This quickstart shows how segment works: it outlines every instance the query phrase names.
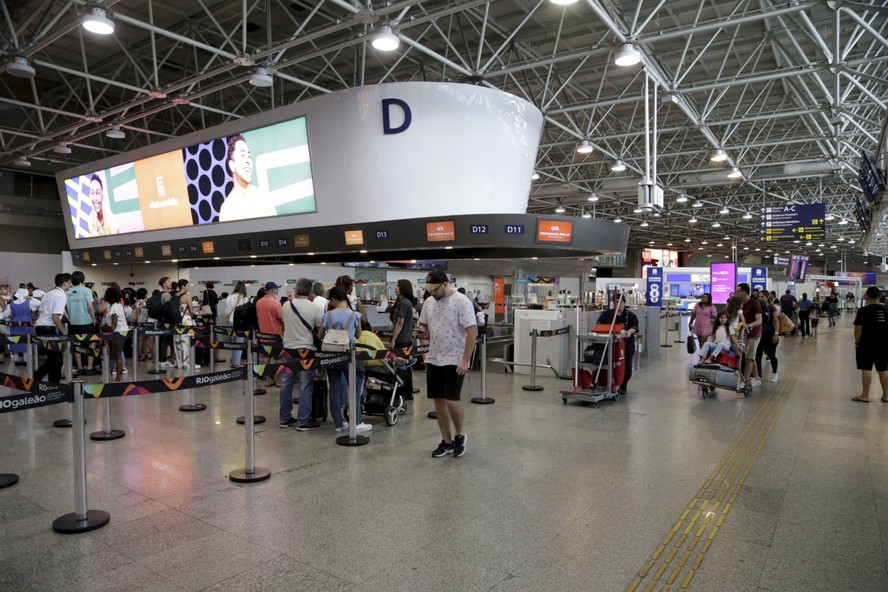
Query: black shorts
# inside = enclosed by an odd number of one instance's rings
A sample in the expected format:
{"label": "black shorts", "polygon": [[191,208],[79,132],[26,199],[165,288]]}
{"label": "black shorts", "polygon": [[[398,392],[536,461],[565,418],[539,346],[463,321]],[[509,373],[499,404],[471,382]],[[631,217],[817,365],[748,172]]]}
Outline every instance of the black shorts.
{"label": "black shorts", "polygon": [[812,327],[817,327],[819,324],[819,318],[813,318],[815,319],[811,319],[810,322]]}
{"label": "black shorts", "polygon": [[429,399],[444,399],[454,401],[460,401],[461,390],[464,379],[464,375],[458,375],[456,371],[457,365],[437,366],[426,363],[427,389],[427,395]]}
{"label": "black shorts", "polygon": [[95,325],[91,324],[79,325],[69,324],[68,329],[68,335],[75,335],[88,334],[95,333]]}
{"label": "black shorts", "polygon": [[857,369],[865,371],[871,371],[875,365],[875,370],[880,373],[888,371],[888,352],[885,348],[865,347],[856,347],[856,357]]}

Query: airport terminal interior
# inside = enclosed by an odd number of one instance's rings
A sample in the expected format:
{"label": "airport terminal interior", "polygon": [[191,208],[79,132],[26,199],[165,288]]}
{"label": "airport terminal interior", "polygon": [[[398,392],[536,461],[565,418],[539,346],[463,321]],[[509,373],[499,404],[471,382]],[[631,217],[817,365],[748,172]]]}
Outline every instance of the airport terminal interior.
{"label": "airport terminal interior", "polygon": [[[855,352],[855,317],[868,287],[888,297],[888,6],[882,1],[568,0],[176,0],[0,0],[0,354],[32,338],[42,357],[0,359],[0,591],[219,591],[546,592],[584,591],[888,591],[888,398],[875,374],[866,402]],[[465,454],[432,456],[442,439],[421,360],[424,333],[386,358],[391,365],[414,362],[412,400],[392,399],[342,433],[327,416],[316,430],[300,431],[279,416],[279,386],[258,384],[266,365],[253,349],[278,347],[277,333],[253,341],[241,367],[231,358],[240,317],[204,313],[208,290],[230,293],[241,283],[250,298],[271,281],[286,304],[303,277],[327,292],[345,275],[386,347],[401,280],[420,297],[431,273],[466,291],[485,327],[463,387]],[[109,309],[116,304],[112,283],[148,291],[131,327],[105,327],[112,316],[92,315],[77,347],[123,342],[134,331],[214,345],[213,362],[194,369],[126,356],[126,375],[63,373],[60,383],[35,375],[35,367],[55,357],[53,335],[25,336],[35,324],[46,327],[56,274],[78,272]],[[740,283],[824,309],[814,336],[788,326],[757,384],[740,382],[729,355],[705,366],[687,344],[690,316],[707,293],[719,308],[731,303]],[[172,292],[200,328],[147,316],[148,300],[165,278],[183,284]],[[621,300],[639,319],[638,333],[595,323]],[[368,392],[412,394],[389,374],[368,385]],[[82,431],[76,392],[84,392]]]}

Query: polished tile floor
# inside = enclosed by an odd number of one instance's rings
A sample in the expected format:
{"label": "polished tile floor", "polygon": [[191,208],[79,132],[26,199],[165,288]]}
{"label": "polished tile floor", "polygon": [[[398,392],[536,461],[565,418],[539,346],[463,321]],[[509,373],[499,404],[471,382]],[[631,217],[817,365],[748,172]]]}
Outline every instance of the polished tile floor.
{"label": "polished tile floor", "polygon": [[[21,482],[0,492],[0,590],[178,591],[187,590],[537,591],[662,589],[674,569],[672,589],[767,591],[888,591],[888,405],[878,402],[877,382],[869,405],[850,401],[860,388],[852,357],[850,319],[843,319],[835,330],[822,327],[819,339],[784,338],[778,350],[781,381],[758,388],[748,399],[722,391],[716,399],[702,400],[687,379],[688,357],[679,345],[647,360],[632,382],[629,397],[593,408],[576,403],[563,405],[558,390],[569,384],[543,375],[544,392],[522,391],[529,378],[491,371],[487,384],[495,405],[467,405],[468,452],[462,459],[430,457],[440,438],[427,400],[419,398],[396,427],[387,427],[380,416],[368,419],[375,426],[367,446],[349,449],[335,444],[332,424],[309,434],[277,427],[277,390],[253,400],[269,421],[256,427],[256,463],[273,471],[270,480],[252,484],[233,484],[225,475],[244,466],[244,428],[234,422],[243,412],[241,394],[230,385],[199,389],[195,397],[209,408],[196,414],[179,412],[184,394],[149,395],[112,400],[112,427],[127,431],[124,439],[106,442],[86,441],[89,507],[110,512],[112,521],[103,529],[80,535],[58,535],[50,527],[56,517],[74,511],[72,431],[50,426],[66,410],[59,406],[0,415],[0,471],[19,473]],[[671,541],[644,578],[639,577],[673,529],[679,536],[684,513],[733,453],[749,471],[724,478],[736,492],[716,534],[679,567],[686,545],[667,562]],[[101,402],[87,401],[88,431],[101,428]],[[464,394],[478,395],[479,374],[468,378]]]}

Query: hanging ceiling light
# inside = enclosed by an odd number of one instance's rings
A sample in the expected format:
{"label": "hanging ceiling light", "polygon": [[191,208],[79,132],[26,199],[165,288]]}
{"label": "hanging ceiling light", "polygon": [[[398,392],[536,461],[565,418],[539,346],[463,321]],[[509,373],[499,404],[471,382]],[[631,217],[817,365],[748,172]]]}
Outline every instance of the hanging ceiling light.
{"label": "hanging ceiling light", "polygon": [[271,87],[273,84],[273,77],[269,72],[268,68],[264,67],[257,67],[249,79],[251,85],[261,88]]}
{"label": "hanging ceiling light", "polygon": [[732,167],[730,171],[728,172],[727,177],[733,179],[742,177],[742,174],[738,167]]}
{"label": "hanging ceiling light", "polygon": [[618,66],[625,67],[637,65],[641,60],[641,54],[637,48],[631,43],[624,43],[616,53],[614,63]]}
{"label": "hanging ceiling light", "polygon": [[679,203],[685,203],[689,200],[688,199],[687,195],[683,194],[681,194],[676,198],[676,202]]}
{"label": "hanging ceiling light", "polygon": [[691,216],[688,221],[689,223],[693,224],[697,222],[697,221],[696,217],[692,216]]}
{"label": "hanging ceiling light", "polygon": [[723,148],[719,148],[711,155],[710,160],[713,162],[721,163],[727,160],[727,155]]}
{"label": "hanging ceiling light", "polygon": [[843,218],[837,223],[840,225],[846,225],[849,223],[848,220]]}
{"label": "hanging ceiling light", "polygon": [[692,207],[697,208],[703,207],[704,204],[699,200],[696,200],[692,203]]}
{"label": "hanging ceiling light", "polygon": [[834,216],[831,214],[827,214],[824,219],[827,221],[831,221],[834,220]]}
{"label": "hanging ceiling light", "polygon": [[669,247],[673,246],[673,243],[671,241],[666,243],[666,246]]}
{"label": "hanging ceiling light", "polygon": [[691,242],[691,238],[690,237],[686,237],[684,240],[685,243],[687,243]]}
{"label": "hanging ceiling light", "polygon": [[729,213],[729,209],[725,206],[722,206],[719,210],[719,214],[720,214],[724,215]]}
{"label": "hanging ceiling light", "polygon": [[126,135],[124,131],[119,124],[112,124],[109,130],[106,131],[106,137],[114,139],[122,139],[126,137]]}
{"label": "hanging ceiling light", "polygon": [[14,164],[17,166],[22,167],[31,167],[31,163],[26,156],[19,156],[14,160]]}
{"label": "hanging ceiling light", "polygon": [[535,170],[533,171],[531,178],[533,180],[538,180],[540,177],[539,173]]}
{"label": "hanging ceiling light", "polygon": [[399,37],[393,34],[392,28],[389,26],[382,26],[376,34],[374,35],[371,43],[374,48],[380,51],[394,51],[399,47],[400,43]]}
{"label": "hanging ceiling light", "polygon": [[621,172],[626,170],[626,165],[621,159],[617,159],[610,167],[612,172]]}
{"label": "hanging ceiling light", "polygon": [[599,199],[596,193],[592,192],[587,199],[587,201],[592,202],[597,202]]}
{"label": "hanging ceiling light", "polygon": [[72,153],[72,150],[68,144],[64,142],[60,142],[55,146],[54,146],[52,151],[58,154],[67,155]]}
{"label": "hanging ceiling light", "polygon": [[588,154],[594,151],[594,149],[591,145],[587,139],[583,139],[577,147],[576,152],[580,154]]}
{"label": "hanging ceiling light", "polygon": [[31,66],[28,59],[22,56],[13,56],[10,60],[6,62],[6,71],[11,75],[21,78],[33,78],[37,71]]}
{"label": "hanging ceiling light", "polygon": [[577,0],[550,0],[551,3],[557,5],[561,6],[565,6],[573,4],[577,2]]}
{"label": "hanging ceiling light", "polygon": [[618,216],[614,219],[615,224],[616,223],[620,223],[622,222],[622,218]]}
{"label": "hanging ceiling light", "polygon": [[566,210],[562,204],[559,204],[555,209],[555,213],[565,213]]}
{"label": "hanging ceiling light", "polygon": [[586,211],[584,210],[581,215],[582,218],[586,218],[587,219],[592,217],[591,213],[588,211]]}
{"label": "hanging ceiling light", "polygon": [[753,216],[751,212],[745,212],[743,216],[741,217],[744,219],[751,219]]}
{"label": "hanging ceiling light", "polygon": [[640,227],[645,228],[649,226],[649,222],[648,224],[647,220],[644,220],[640,223]]}
{"label": "hanging ceiling light", "polygon": [[718,228],[721,226],[719,222],[718,221],[714,221],[711,226],[714,228]]}
{"label": "hanging ceiling light", "polygon": [[109,35],[115,32],[115,25],[114,21],[107,17],[106,11],[102,8],[98,7],[92,7],[89,14],[84,16],[82,22],[83,28],[90,32],[100,35]]}
{"label": "hanging ceiling light", "polygon": [[639,207],[637,207],[633,209],[633,213],[638,214],[642,213],[644,211],[643,208]]}

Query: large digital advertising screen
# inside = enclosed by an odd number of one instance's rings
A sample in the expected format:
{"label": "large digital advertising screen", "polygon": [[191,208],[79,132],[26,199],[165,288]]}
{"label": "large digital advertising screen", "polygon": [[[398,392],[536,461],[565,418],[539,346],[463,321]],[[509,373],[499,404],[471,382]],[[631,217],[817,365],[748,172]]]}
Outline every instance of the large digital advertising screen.
{"label": "large digital advertising screen", "polygon": [[306,117],[299,118],[248,131],[66,179],[64,185],[75,239],[80,239],[294,214],[317,212]]}
{"label": "large digital advertising screen", "polygon": [[710,292],[713,304],[722,305],[727,303],[732,293],[736,290],[737,282],[737,274],[736,263],[710,263]]}

